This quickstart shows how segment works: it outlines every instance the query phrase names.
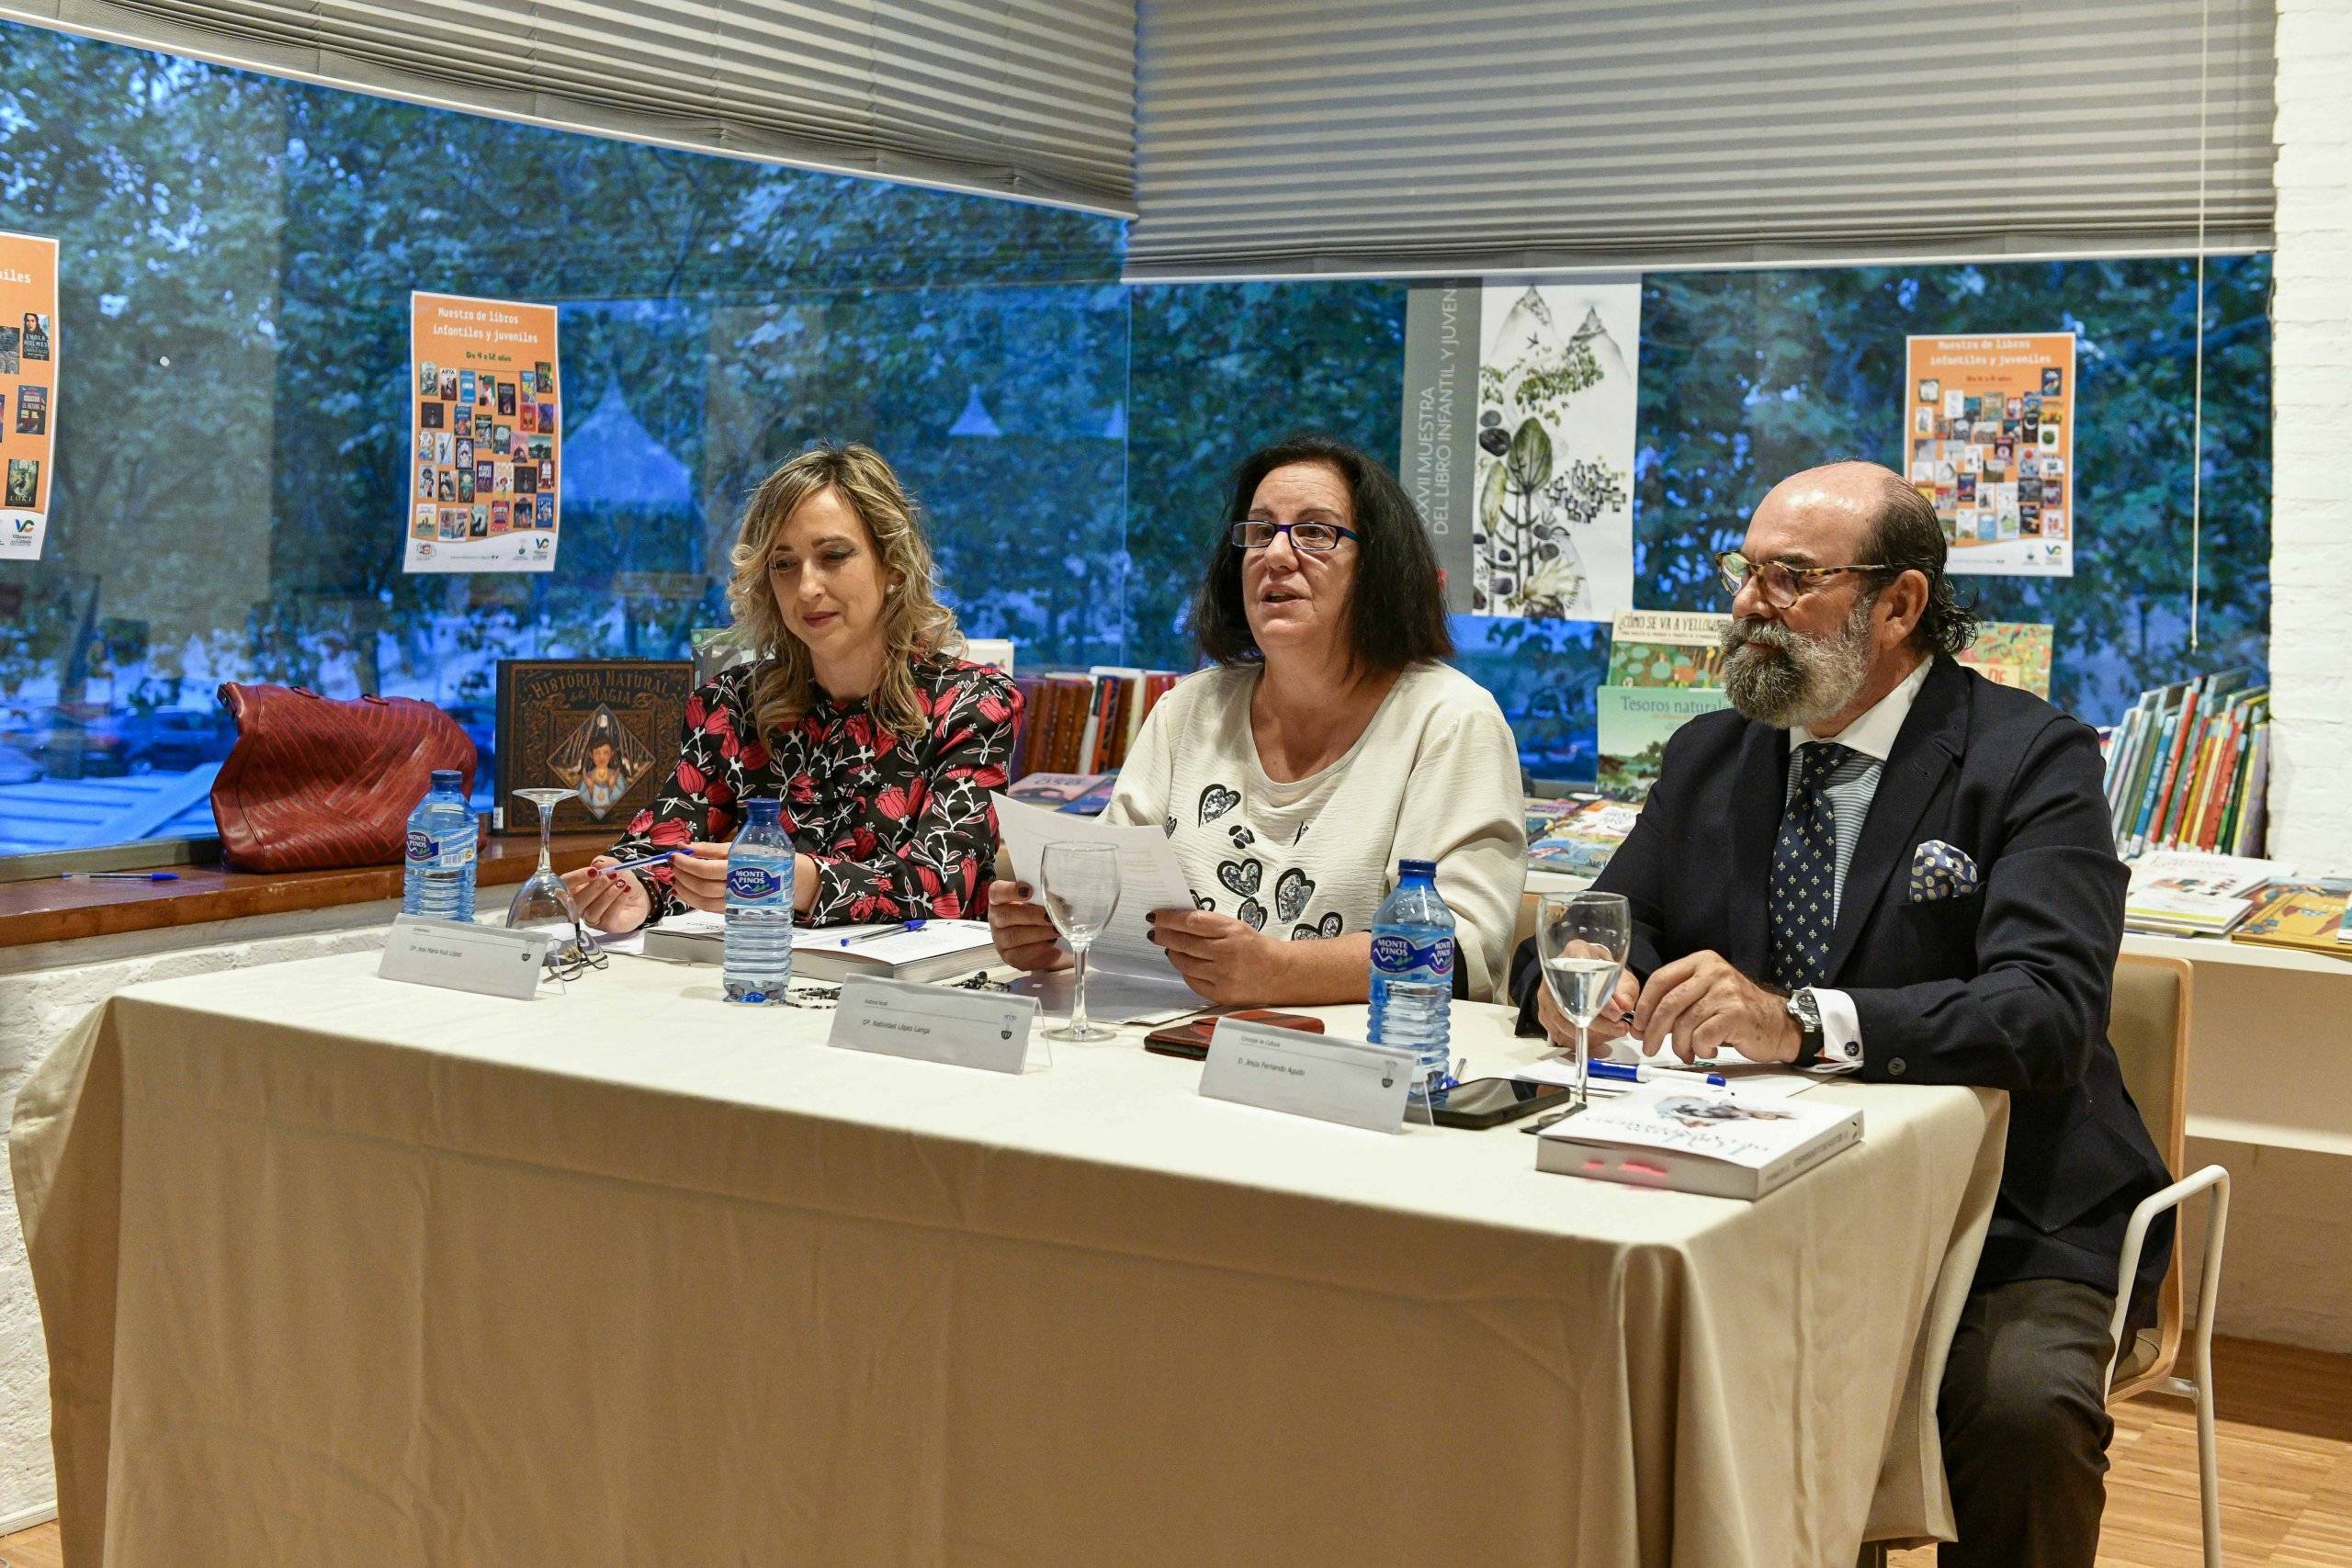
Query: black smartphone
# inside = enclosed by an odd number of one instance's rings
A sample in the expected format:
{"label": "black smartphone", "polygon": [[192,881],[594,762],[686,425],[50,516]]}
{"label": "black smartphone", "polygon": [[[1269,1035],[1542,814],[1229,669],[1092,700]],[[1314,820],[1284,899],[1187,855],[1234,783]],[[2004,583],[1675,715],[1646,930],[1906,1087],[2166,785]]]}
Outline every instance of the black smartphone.
{"label": "black smartphone", "polygon": [[1476,1130],[1505,1124],[1566,1100],[1571,1091],[1565,1086],[1496,1077],[1473,1079],[1430,1096],[1431,1117],[1437,1125]]}

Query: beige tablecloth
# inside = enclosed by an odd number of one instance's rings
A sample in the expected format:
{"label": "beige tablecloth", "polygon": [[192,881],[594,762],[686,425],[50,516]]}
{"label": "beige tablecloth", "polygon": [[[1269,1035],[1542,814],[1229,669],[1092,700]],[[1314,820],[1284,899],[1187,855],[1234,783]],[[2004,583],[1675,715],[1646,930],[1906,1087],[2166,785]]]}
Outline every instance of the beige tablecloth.
{"label": "beige tablecloth", "polygon": [[[522,1003],[379,981],[363,954],[144,985],[114,997],[28,1084],[16,1111],[11,1158],[51,1356],[61,1506],[74,1568],[763,1564],[1617,1564],[1847,1568],[1863,1534],[1917,1536],[1949,1525],[1928,1402],[1997,1181],[2006,1101],[1973,1091],[1840,1084],[1814,1091],[1866,1106],[1864,1144],[1754,1205],[1541,1175],[1516,1131],[1371,1134],[1198,1098],[1198,1066],[1118,1044],[1059,1048],[1053,1067],[1015,1077],[826,1048],[826,1014],[727,1007],[711,973],[638,959]],[[1457,1046],[1489,1069],[1516,1051],[1500,1009],[1457,1012]]]}

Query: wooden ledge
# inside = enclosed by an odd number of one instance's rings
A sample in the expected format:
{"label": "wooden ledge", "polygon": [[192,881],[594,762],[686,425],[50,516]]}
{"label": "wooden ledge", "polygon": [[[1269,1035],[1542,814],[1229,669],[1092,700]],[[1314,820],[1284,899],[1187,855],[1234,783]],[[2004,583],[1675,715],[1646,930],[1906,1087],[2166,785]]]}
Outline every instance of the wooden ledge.
{"label": "wooden ledge", "polygon": [[[217,866],[177,866],[177,881],[156,883],[124,880],[50,879],[0,885],[0,948],[379,901],[401,897],[404,871],[395,866],[271,874],[232,871]],[[518,886],[537,864],[536,837],[487,838],[481,854],[478,887]],[[560,834],[554,839],[552,857],[558,871],[575,870],[611,847],[615,832],[603,830],[591,834]]]}

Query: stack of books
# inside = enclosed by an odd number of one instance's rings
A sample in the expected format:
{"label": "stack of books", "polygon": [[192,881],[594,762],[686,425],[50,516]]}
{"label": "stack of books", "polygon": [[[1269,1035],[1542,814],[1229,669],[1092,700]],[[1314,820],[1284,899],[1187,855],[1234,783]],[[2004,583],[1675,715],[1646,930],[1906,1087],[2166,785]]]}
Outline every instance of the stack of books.
{"label": "stack of books", "polygon": [[2200,850],[2238,856],[2259,856],[2264,845],[2269,746],[2267,688],[2248,684],[2248,671],[2225,671],[2143,693],[2109,737],[2106,780],[2119,852],[2132,859],[2153,848]]}
{"label": "stack of books", "polygon": [[1087,671],[1043,671],[1016,678],[1024,700],[1024,718],[1010,772],[1016,780],[1028,773],[1099,774],[1116,773],[1150,708],[1182,678],[1177,672],[1097,666]]}
{"label": "stack of books", "polygon": [[2159,934],[2222,936],[2232,933],[2255,911],[2265,890],[2290,869],[2275,861],[2189,852],[2154,851],[2132,861],[2126,907],[2126,928]]}
{"label": "stack of books", "polygon": [[2265,887],[2256,898],[2253,911],[2233,934],[2233,941],[2260,945],[2291,948],[2352,959],[2352,928],[2347,927],[2347,893],[2352,891],[2352,883],[2338,878],[2309,882],[2282,880]]}
{"label": "stack of books", "polygon": [[[1557,801],[1529,801],[1528,869],[1589,880],[1598,875],[1633,829],[1640,809],[1633,804],[1588,796]],[[1544,811],[1540,834],[1536,827],[1538,807],[1569,808],[1563,811]]]}

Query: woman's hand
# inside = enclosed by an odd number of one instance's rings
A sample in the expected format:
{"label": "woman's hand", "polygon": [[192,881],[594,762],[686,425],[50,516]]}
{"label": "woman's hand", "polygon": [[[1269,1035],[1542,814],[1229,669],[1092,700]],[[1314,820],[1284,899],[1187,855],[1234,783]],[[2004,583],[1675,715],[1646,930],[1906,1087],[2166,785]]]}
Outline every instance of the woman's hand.
{"label": "woman's hand", "polygon": [[726,885],[729,843],[695,840],[674,851],[670,859],[673,895],[691,908],[723,914],[726,908]]}
{"label": "woman's hand", "polygon": [[1148,915],[1150,940],[1166,951],[1172,964],[1195,992],[1216,1005],[1255,1004],[1283,999],[1283,985],[1290,956],[1285,947],[1235,917],[1200,909],[1167,908]]}
{"label": "woman's hand", "polygon": [[997,952],[1006,964],[1029,972],[1066,969],[1073,964],[1072,956],[1059,945],[1057,935],[1045,908],[1032,898],[1032,889],[1026,885],[998,879],[989,885],[988,919]]}
{"label": "woman's hand", "polygon": [[618,862],[612,856],[598,856],[587,867],[563,874],[562,879],[583,922],[603,932],[618,933],[632,931],[644,924],[651,913],[652,900],[642,880],[634,873],[611,870]]}

